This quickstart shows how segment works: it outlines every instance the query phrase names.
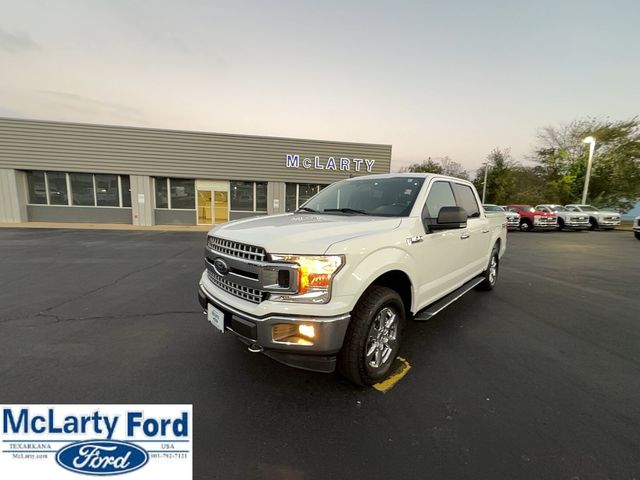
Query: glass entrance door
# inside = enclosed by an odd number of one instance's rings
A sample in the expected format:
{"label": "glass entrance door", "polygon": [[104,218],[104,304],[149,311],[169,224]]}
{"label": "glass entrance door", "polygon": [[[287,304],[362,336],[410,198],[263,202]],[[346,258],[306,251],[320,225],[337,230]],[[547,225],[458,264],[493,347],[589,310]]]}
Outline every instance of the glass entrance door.
{"label": "glass entrance door", "polygon": [[198,196],[197,194],[198,203],[197,210],[198,214],[197,223],[203,225],[212,225],[212,192],[209,190],[198,190]]}
{"label": "glass entrance door", "polygon": [[228,197],[228,191],[214,191],[215,207],[215,224],[225,223],[229,220]]}

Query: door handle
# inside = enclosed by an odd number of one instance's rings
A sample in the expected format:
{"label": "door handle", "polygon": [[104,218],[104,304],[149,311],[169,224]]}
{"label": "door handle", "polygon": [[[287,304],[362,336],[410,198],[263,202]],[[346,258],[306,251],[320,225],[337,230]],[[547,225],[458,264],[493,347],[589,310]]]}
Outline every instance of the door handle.
{"label": "door handle", "polygon": [[467,233],[463,233],[462,235],[461,233],[460,239],[463,240],[468,239],[470,236],[471,235]]}
{"label": "door handle", "polygon": [[481,231],[483,234],[489,233],[491,231],[487,229],[485,229]]}

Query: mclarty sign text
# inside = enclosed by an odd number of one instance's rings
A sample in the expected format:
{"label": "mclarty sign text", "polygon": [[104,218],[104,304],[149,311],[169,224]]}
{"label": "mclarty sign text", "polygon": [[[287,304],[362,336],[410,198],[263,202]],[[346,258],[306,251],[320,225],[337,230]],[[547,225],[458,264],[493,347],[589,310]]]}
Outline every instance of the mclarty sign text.
{"label": "mclarty sign text", "polygon": [[322,158],[319,156],[301,158],[299,154],[286,154],[286,168],[301,168],[319,170],[350,171],[360,172],[361,171],[371,173],[376,160],[370,159],[353,158],[341,157],[332,157]]}

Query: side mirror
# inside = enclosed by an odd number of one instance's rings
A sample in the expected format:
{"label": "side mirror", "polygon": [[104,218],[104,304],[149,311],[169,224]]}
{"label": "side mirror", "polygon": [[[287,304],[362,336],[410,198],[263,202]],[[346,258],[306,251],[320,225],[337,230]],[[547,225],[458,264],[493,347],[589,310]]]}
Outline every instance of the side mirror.
{"label": "side mirror", "polygon": [[468,215],[466,210],[464,208],[456,206],[445,206],[440,209],[437,220],[429,225],[430,230],[446,230],[451,229],[466,228]]}

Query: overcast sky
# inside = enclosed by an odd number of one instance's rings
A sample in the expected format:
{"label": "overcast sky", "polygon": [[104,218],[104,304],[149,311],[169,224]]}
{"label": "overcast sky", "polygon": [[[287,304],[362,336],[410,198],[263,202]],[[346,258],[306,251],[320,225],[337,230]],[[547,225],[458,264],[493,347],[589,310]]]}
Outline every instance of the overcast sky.
{"label": "overcast sky", "polygon": [[531,150],[537,128],[590,115],[624,119],[640,114],[640,0],[435,1],[233,1],[33,0],[0,1],[0,116],[30,118],[393,144],[393,169],[425,158],[447,155],[473,171],[494,146],[510,147],[518,160]]}

